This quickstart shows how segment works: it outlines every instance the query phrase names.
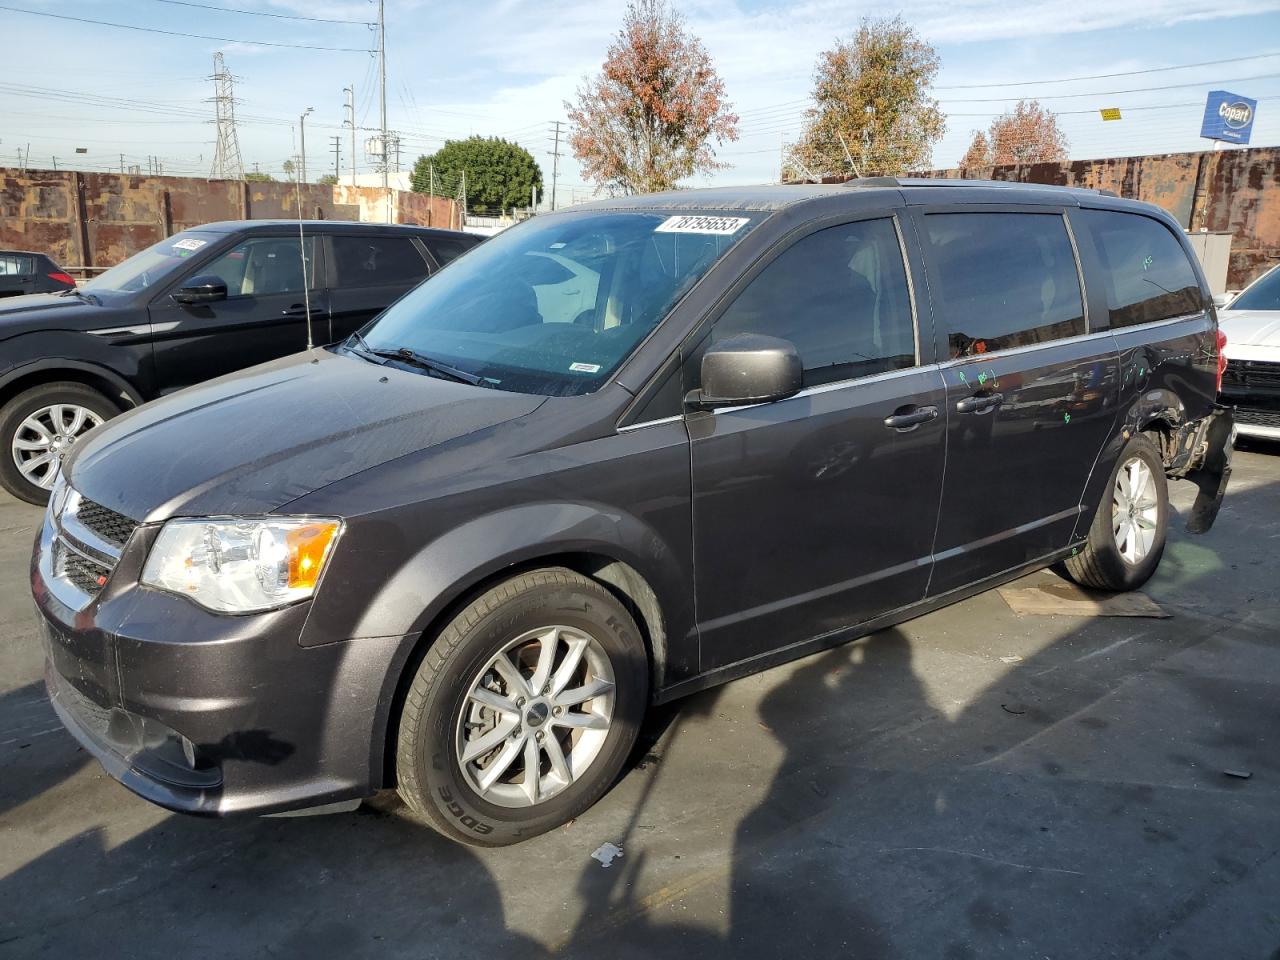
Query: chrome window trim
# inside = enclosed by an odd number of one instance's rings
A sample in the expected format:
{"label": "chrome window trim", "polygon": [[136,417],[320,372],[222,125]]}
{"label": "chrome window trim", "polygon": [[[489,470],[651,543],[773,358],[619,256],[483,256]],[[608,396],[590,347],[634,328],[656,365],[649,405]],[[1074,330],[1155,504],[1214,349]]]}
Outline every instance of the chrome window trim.
{"label": "chrome window trim", "polygon": [[618,433],[624,433],[648,427],[662,425],[685,420],[684,414],[678,414],[662,418],[625,425],[617,428]]}

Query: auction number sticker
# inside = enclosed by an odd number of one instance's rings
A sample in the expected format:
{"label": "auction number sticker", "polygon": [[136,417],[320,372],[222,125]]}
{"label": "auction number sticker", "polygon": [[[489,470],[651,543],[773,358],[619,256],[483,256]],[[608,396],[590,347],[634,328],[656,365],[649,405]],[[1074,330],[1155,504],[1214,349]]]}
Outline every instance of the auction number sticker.
{"label": "auction number sticker", "polygon": [[671,216],[657,227],[655,232],[670,233],[687,233],[717,235],[731,235],[735,233],[749,222],[749,218],[699,215]]}
{"label": "auction number sticker", "polygon": [[195,251],[207,244],[207,241],[194,238],[185,238],[175,242],[172,248],[182,250]]}
{"label": "auction number sticker", "polygon": [[581,362],[572,362],[569,367],[570,371],[574,372],[589,373],[598,373],[602,367],[598,364],[594,364]]}

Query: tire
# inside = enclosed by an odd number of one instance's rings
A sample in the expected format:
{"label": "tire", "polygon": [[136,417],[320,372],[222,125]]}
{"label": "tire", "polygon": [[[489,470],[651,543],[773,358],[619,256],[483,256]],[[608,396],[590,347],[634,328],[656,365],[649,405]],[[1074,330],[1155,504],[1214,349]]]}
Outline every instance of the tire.
{"label": "tire", "polygon": [[[121,410],[99,392],[83,384],[74,382],[53,382],[33,387],[17,395],[0,409],[0,483],[8,492],[29,503],[42,505],[47,502],[57,464],[68,448],[89,430],[117,415]],[[51,411],[57,411],[62,426],[75,429],[67,431],[69,439],[53,432],[57,425],[51,418]],[[44,456],[43,444],[52,458],[31,466],[35,459]],[[28,467],[27,473],[19,465],[20,458]],[[31,424],[39,425],[38,432]]]}
{"label": "tire", "polygon": [[[1166,543],[1169,515],[1168,493],[1162,458],[1156,445],[1144,435],[1135,435],[1124,447],[1113,470],[1082,549],[1063,563],[1067,576],[1082,586],[1109,591],[1127,591],[1139,588],[1150,578],[1158,566]],[[1122,473],[1127,484],[1135,464],[1141,464],[1148,477],[1138,497],[1134,498],[1136,510],[1130,515],[1121,484]],[[1146,522],[1150,523],[1150,537],[1144,548]],[[1137,522],[1123,523],[1131,515]],[[1125,533],[1123,544],[1117,539]]]}
{"label": "tire", "polygon": [[[648,700],[649,668],[643,637],[629,612],[604,587],[566,568],[549,568],[518,575],[487,590],[456,615],[430,645],[408,689],[398,729],[396,755],[398,791],[407,805],[444,835],[464,843],[499,847],[526,839],[566,823],[592,806],[615,781],[637,737]],[[540,690],[528,685],[537,678],[540,653],[548,648],[553,657]],[[540,774],[532,787],[525,771],[532,748]],[[574,647],[583,651],[572,674],[561,672]],[[488,745],[488,751],[462,763],[463,752]],[[598,693],[574,705],[560,706],[590,690]],[[556,766],[553,749],[568,759]],[[513,678],[498,658],[520,674]]]}

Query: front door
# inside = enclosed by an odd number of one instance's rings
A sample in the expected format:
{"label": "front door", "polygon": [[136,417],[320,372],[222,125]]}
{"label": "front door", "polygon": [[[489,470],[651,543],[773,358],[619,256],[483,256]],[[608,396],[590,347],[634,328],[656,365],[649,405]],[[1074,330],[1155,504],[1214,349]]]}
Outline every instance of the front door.
{"label": "front door", "polygon": [[937,595],[1039,559],[1068,545],[1080,511],[1085,482],[1117,418],[1118,360],[1112,336],[1104,331],[1089,335],[1077,259],[1062,211],[1032,208],[1027,212],[929,212],[918,218],[941,350],[946,350],[947,464],[930,594]]}
{"label": "front door", "polygon": [[685,388],[697,387],[699,356],[708,343],[747,331],[791,340],[802,356],[805,388],[796,396],[776,403],[690,414],[696,606],[701,638],[701,668],[707,670],[753,658],[869,619],[924,598],[944,463],[944,392],[926,329],[922,366],[899,226],[894,217],[884,215],[810,232],[768,263],[731,303],[694,350],[685,368]]}
{"label": "front door", "polygon": [[[308,235],[303,242],[296,235],[250,236],[184,278],[214,274],[225,281],[228,291],[227,299],[207,304],[176,304],[167,293],[149,307],[154,337],[154,357],[161,392],[168,392],[305,349],[308,343],[307,312],[309,298],[313,341],[326,342],[326,308],[317,279],[317,237]],[[311,290],[304,293],[304,272]]]}

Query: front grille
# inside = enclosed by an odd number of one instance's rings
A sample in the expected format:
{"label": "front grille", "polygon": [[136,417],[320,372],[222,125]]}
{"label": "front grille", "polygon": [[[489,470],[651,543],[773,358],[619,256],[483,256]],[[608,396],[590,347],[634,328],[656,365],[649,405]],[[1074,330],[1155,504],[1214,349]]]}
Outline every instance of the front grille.
{"label": "front grille", "polygon": [[1280,411],[1240,408],[1236,408],[1234,415],[1235,421],[1240,424],[1280,428]]}
{"label": "front grille", "polygon": [[1256,391],[1280,393],[1280,363],[1261,361],[1229,359],[1223,377],[1222,392],[1227,393],[1243,391]]}
{"label": "front grille", "polygon": [[80,523],[106,542],[118,547],[123,547],[139,523],[109,508],[83,498],[81,498],[76,509],[76,516]]}
{"label": "front grille", "polygon": [[83,593],[93,596],[99,593],[111,572],[112,568],[91,559],[68,546],[60,537],[53,542],[53,573],[70,583]]}

